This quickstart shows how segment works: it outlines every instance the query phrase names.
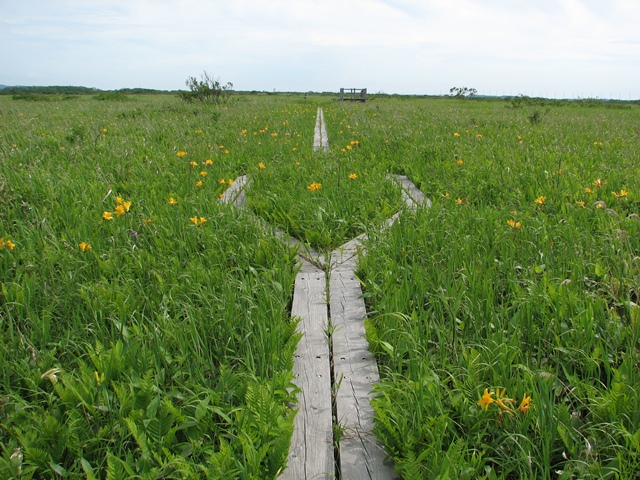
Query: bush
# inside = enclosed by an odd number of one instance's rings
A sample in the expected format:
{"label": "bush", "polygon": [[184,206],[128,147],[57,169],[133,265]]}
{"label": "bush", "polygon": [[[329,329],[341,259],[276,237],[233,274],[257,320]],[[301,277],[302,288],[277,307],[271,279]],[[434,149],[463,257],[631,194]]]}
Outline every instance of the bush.
{"label": "bush", "polygon": [[223,86],[218,79],[216,79],[210,74],[205,71],[199,80],[194,77],[189,77],[185,82],[190,91],[186,92],[180,92],[179,94],[182,99],[189,102],[196,100],[201,102],[218,103],[224,103],[228,100],[234,85],[230,82]]}

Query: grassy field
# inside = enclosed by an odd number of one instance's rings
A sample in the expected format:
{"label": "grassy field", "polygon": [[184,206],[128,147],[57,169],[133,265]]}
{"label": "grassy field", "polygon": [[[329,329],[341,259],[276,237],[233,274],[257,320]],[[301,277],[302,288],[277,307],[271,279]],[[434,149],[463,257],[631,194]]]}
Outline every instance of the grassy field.
{"label": "grassy field", "polygon": [[640,233],[638,108],[622,109],[565,105],[550,107],[542,120],[532,121],[537,105],[510,109],[504,102],[396,102],[391,109],[375,105],[352,114],[377,142],[373,149],[391,159],[433,200],[433,208],[402,217],[392,228],[371,238],[359,274],[365,286],[370,312],[368,335],[381,364],[383,380],[376,400],[377,430],[405,478],[636,478],[640,472],[640,330]]}
{"label": "grassy field", "polygon": [[253,130],[289,119],[302,132],[312,129],[314,119],[287,116],[288,101],[245,103],[219,108],[184,104],[172,97],[143,97],[122,101],[102,101],[90,97],[44,102],[13,101],[5,96],[0,107],[2,127],[0,183],[1,293],[0,299],[1,363],[0,411],[1,477],[70,478],[171,478],[272,478],[285,460],[292,426],[292,360],[298,338],[289,313],[296,255],[250,217],[219,204],[218,197],[239,175],[288,150],[290,140],[254,139]]}
{"label": "grassy field", "polygon": [[[0,478],[273,478],[285,464],[292,428],[292,361],[298,337],[289,314],[297,254],[272,234],[275,225],[321,250],[331,250],[359,233],[368,232],[367,254],[358,266],[369,310],[367,333],[380,364],[382,380],[376,401],[376,430],[404,478],[634,478],[640,471],[640,308],[640,167],[639,106],[597,102],[557,103],[378,98],[364,104],[340,104],[328,98],[246,95],[219,106],[184,103],[174,96],[105,96],[27,100],[0,96],[0,403]],[[386,178],[389,173],[406,173],[433,202],[433,208],[404,213],[392,228],[382,231],[378,226],[401,207],[399,187]],[[249,174],[248,211],[236,211],[217,200],[240,174]],[[317,106],[323,107],[331,149],[329,155],[312,151]]]}

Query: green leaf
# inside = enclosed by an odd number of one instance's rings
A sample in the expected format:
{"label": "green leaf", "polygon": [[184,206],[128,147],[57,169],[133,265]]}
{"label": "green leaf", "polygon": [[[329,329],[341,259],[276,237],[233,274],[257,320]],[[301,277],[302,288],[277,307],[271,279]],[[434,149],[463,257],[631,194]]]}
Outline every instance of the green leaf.
{"label": "green leaf", "polygon": [[635,450],[639,453],[640,453],[640,429],[638,429],[634,435],[632,437],[632,444]]}
{"label": "green leaf", "polygon": [[393,356],[394,351],[394,347],[389,343],[385,341],[380,341],[380,344],[385,351],[389,356]]}
{"label": "green leaf", "polygon": [[197,420],[201,420],[206,414],[207,412],[207,408],[210,402],[210,397],[207,396],[207,397],[200,402],[199,403],[196,408],[195,413],[195,417]]}
{"label": "green leaf", "polygon": [[55,472],[62,477],[66,477],[67,473],[66,469],[60,465],[52,462],[51,461],[50,466],[54,472]]}
{"label": "green leaf", "polygon": [[146,415],[148,419],[151,419],[156,417],[157,413],[160,403],[160,397],[156,396],[149,404],[146,411]]}
{"label": "green leaf", "polygon": [[605,270],[600,263],[596,263],[595,268],[595,272],[596,276],[601,277],[604,275],[605,271]]}
{"label": "green leaf", "polygon": [[83,456],[80,460],[80,461],[82,468],[86,475],[86,479],[89,480],[96,480],[95,474],[91,465]]}
{"label": "green leaf", "polygon": [[106,480],[125,480],[127,477],[122,462],[118,458],[109,453],[107,461],[107,469]]}

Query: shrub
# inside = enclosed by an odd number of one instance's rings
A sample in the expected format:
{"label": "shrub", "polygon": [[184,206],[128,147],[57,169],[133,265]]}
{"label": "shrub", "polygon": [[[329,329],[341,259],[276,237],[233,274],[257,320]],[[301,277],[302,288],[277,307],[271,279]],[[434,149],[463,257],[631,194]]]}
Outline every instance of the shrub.
{"label": "shrub", "polygon": [[180,92],[179,94],[182,99],[189,102],[196,100],[201,102],[220,103],[224,103],[228,100],[234,85],[229,81],[226,85],[222,85],[219,80],[214,78],[214,76],[204,71],[200,80],[190,76],[185,83],[190,90],[187,92]]}

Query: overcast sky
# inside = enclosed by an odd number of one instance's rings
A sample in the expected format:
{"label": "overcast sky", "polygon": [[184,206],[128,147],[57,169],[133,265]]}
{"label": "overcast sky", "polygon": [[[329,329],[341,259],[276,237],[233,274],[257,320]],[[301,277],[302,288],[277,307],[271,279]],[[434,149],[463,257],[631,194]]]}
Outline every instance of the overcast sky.
{"label": "overcast sky", "polygon": [[0,85],[77,85],[107,89],[138,87],[170,90],[185,89],[185,79],[208,71],[239,90],[294,91],[336,91],[341,87],[366,87],[372,93],[445,94],[454,86],[477,88],[479,94],[505,94],[556,97],[640,98],[640,0],[213,0],[0,0]]}

